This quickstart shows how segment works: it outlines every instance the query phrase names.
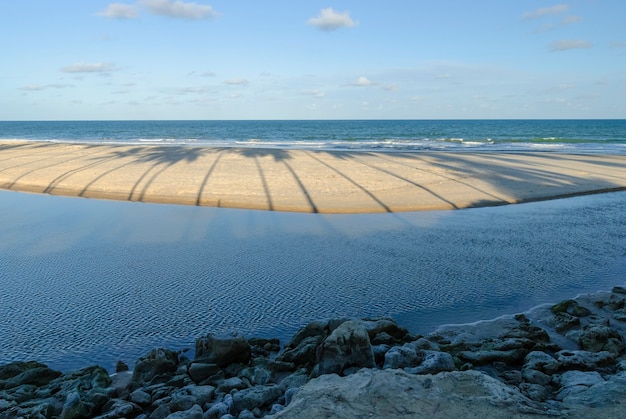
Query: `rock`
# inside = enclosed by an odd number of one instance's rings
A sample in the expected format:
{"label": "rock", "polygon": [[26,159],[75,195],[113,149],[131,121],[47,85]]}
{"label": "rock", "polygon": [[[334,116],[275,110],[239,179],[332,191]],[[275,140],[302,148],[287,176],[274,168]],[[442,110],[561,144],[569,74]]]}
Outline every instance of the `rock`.
{"label": "rock", "polygon": [[202,408],[198,405],[194,405],[189,409],[184,411],[180,411],[169,414],[166,419],[203,419],[203,412]]}
{"label": "rock", "polygon": [[178,363],[178,353],[162,348],[157,348],[152,350],[147,354],[140,358],[137,362],[134,369],[132,381],[138,386],[144,383],[161,382],[166,382],[176,371]]}
{"label": "rock", "polygon": [[324,338],[323,336],[308,336],[299,341],[295,347],[289,348],[277,357],[277,361],[292,363],[299,367],[305,366],[306,367],[312,366],[316,360],[316,354],[318,346],[321,344]]}
{"label": "rock", "polygon": [[580,326],[580,318],[569,314],[565,312],[560,312],[555,315],[553,322],[554,329],[559,333],[563,333],[567,331]]}
{"label": "rock", "polygon": [[256,419],[256,418],[255,414],[251,411],[247,409],[242,410],[238,416],[238,419]]}
{"label": "rock", "polygon": [[394,369],[399,368],[414,367],[420,364],[424,359],[424,355],[421,351],[419,355],[413,346],[409,344],[402,345],[391,348],[384,356],[384,360],[383,369]]}
{"label": "rock", "polygon": [[103,414],[97,417],[100,419],[114,419],[131,417],[135,417],[141,413],[141,408],[137,404],[120,399],[112,399],[104,406],[102,410]]}
{"label": "rock", "polygon": [[230,408],[227,404],[222,402],[219,402],[212,405],[204,414],[204,419],[218,419],[229,413]]}
{"label": "rock", "polygon": [[118,373],[122,372],[129,371],[129,368],[127,364],[120,360],[118,360],[116,364],[115,372]]}
{"label": "rock", "polygon": [[233,363],[240,363],[247,364],[251,356],[251,349],[249,344],[244,335],[235,332],[229,335],[219,336],[209,334],[205,337],[196,340],[196,352],[195,356],[196,360],[201,360],[207,363],[213,363],[223,368]]}
{"label": "rock", "polygon": [[273,404],[270,410],[269,414],[272,415],[273,415],[283,410],[286,407],[280,404]]}
{"label": "rock", "polygon": [[220,382],[216,390],[217,392],[222,393],[230,393],[232,389],[240,390],[244,389],[248,386],[242,381],[242,379],[238,377],[231,377],[231,378],[223,380]]}
{"label": "rock", "polygon": [[624,407],[626,404],[626,373],[621,373],[610,377],[605,381],[599,382],[581,391],[566,395],[563,399],[562,405],[564,410],[569,412],[569,417],[594,418],[613,418],[624,417]]}
{"label": "rock", "polygon": [[317,364],[313,373],[315,377],[323,374],[336,373],[342,374],[345,369],[354,367],[359,368],[373,368],[375,365],[374,357],[367,330],[364,325],[359,322],[351,321],[346,321],[334,330],[324,341],[318,348],[317,359]]}
{"label": "rock", "polygon": [[549,399],[550,393],[544,385],[535,384],[529,383],[521,383],[519,386],[521,392],[530,399],[539,402],[543,402]]}
{"label": "rock", "polygon": [[90,406],[83,401],[78,391],[73,391],[67,395],[60,417],[60,419],[79,419],[88,418],[92,416],[93,406]]}
{"label": "rock", "polygon": [[376,319],[364,319],[359,321],[364,325],[373,344],[378,344],[383,343],[390,344],[402,342],[409,334],[408,330],[406,328],[398,326],[394,320],[390,318],[378,318]]}
{"label": "rock", "polygon": [[615,286],[614,288],[613,286],[612,292],[618,294],[626,294],[626,288],[625,288],[621,286]]}
{"label": "rock", "polygon": [[150,394],[149,394],[144,391],[140,389],[137,389],[130,394],[129,398],[132,402],[142,406],[146,406],[150,404],[152,401]]}
{"label": "rock", "polygon": [[194,362],[190,364],[188,369],[188,373],[192,380],[197,383],[200,383],[218,373],[221,369],[217,364],[211,363],[198,362]]}
{"label": "rock", "polygon": [[271,373],[270,371],[262,367],[248,367],[250,368],[245,368],[240,372],[239,377],[243,379],[247,379],[251,385],[266,385],[270,381]]}
{"label": "rock", "polygon": [[13,362],[0,367],[0,390],[13,388],[23,385],[33,385],[39,387],[47,384],[54,379],[62,375],[61,372],[50,369],[44,364],[36,362]]}
{"label": "rock", "polygon": [[505,417],[512,419],[544,418],[551,411],[544,405],[528,399],[515,388],[509,387],[497,380],[477,371],[440,373],[436,375],[412,375],[396,369],[381,370],[363,369],[353,375],[341,377],[334,374],[324,375],[309,382],[298,391],[289,405],[283,410],[272,417],[307,419],[327,417],[347,418],[362,417],[372,417],[385,418],[397,417],[460,418],[464,417],[483,418]]}
{"label": "rock", "polygon": [[269,386],[258,386],[236,392],[233,395],[234,406],[239,410],[245,410],[243,409],[251,410],[269,405],[277,400],[283,393],[277,385],[271,385]]}
{"label": "rock", "polygon": [[575,386],[583,386],[590,387],[596,384],[604,382],[604,380],[598,372],[594,371],[585,372],[581,371],[574,370],[570,370],[565,372],[557,378],[554,381],[563,388]]}
{"label": "rock", "polygon": [[578,343],[583,350],[595,352],[607,351],[617,356],[624,352],[624,345],[622,336],[615,330],[609,327],[595,324],[591,324],[584,327],[578,341]]}
{"label": "rock", "polygon": [[453,358],[449,353],[436,351],[419,351],[423,354],[422,356],[423,360],[419,366],[410,368],[403,368],[407,373],[416,374],[434,374],[446,371],[452,371],[456,370]]}
{"label": "rock", "polygon": [[513,349],[511,350],[489,350],[467,351],[459,352],[457,356],[465,362],[469,362],[475,365],[484,365],[496,362],[502,362],[506,364],[521,364],[528,352],[526,349]]}
{"label": "rock", "polygon": [[582,306],[580,306],[578,302],[570,299],[571,300],[565,300],[551,307],[551,311],[555,314],[562,313],[566,313],[578,317],[585,317],[591,314],[590,310]]}
{"label": "rock", "polygon": [[178,398],[184,397],[192,401],[193,403],[201,406],[209,402],[213,399],[215,392],[215,387],[207,385],[202,386],[190,385],[176,391],[172,395],[172,400],[173,402]]}
{"label": "rock", "polygon": [[558,369],[561,371],[572,370],[580,370],[584,371],[597,370],[603,367],[614,365],[616,361],[615,355],[609,352],[605,351],[595,353],[586,351],[570,351],[564,350],[556,353],[555,358],[557,362]]}

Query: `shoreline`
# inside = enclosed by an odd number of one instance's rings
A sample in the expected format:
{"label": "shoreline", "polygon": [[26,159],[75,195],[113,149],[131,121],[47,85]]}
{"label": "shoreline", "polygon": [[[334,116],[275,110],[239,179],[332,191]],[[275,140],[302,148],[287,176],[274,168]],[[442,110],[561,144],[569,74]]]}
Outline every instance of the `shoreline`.
{"label": "shoreline", "polygon": [[71,144],[22,141],[0,141],[0,189],[87,198],[262,210],[319,213],[371,213],[458,209],[502,205],[562,198],[588,194],[626,190],[626,155],[573,155],[553,153],[398,152],[332,151],[163,146],[151,145],[142,146]]}
{"label": "shoreline", "polygon": [[195,355],[191,359],[186,352],[157,348],[139,358],[132,371],[119,361],[115,374],[109,375],[102,367],[94,366],[63,374],[37,362],[14,362],[0,366],[0,416],[8,418],[40,414],[67,417],[71,411],[79,412],[70,417],[137,417],[144,415],[183,417],[240,417],[315,418],[340,412],[345,417],[391,417],[399,412],[408,417],[420,417],[427,411],[432,418],[458,417],[469,414],[493,417],[505,414],[510,418],[546,417],[584,417],[611,418],[622,413],[626,399],[626,359],[624,342],[626,337],[626,287],[616,286],[610,291],[585,294],[555,304],[543,305],[525,313],[464,325],[446,325],[427,335],[414,335],[390,318],[346,318],[312,322],[300,329],[284,346],[276,339],[247,338],[241,334],[219,335],[210,334],[197,338]]}

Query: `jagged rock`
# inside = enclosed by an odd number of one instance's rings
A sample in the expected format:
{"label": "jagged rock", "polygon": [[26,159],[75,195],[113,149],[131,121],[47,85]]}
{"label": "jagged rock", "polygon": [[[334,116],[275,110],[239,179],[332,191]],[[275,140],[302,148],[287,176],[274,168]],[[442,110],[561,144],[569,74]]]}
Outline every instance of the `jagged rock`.
{"label": "jagged rock", "polygon": [[144,383],[150,383],[156,381],[164,382],[171,378],[176,371],[178,364],[178,353],[176,352],[161,348],[157,348],[152,350],[147,354],[139,359],[136,364],[133,373],[132,381],[138,386]]}
{"label": "jagged rock", "polygon": [[572,370],[564,373],[554,380],[561,388],[556,398],[557,400],[561,401],[567,397],[586,390],[590,387],[597,384],[602,383],[605,381],[599,373],[595,371],[585,372]]}
{"label": "jagged rock", "polygon": [[256,408],[260,408],[264,406],[268,406],[278,399],[283,394],[278,385],[271,385],[269,386],[258,386],[236,392],[233,395],[234,406],[239,410],[252,410]]}
{"label": "jagged rock", "polygon": [[36,362],[13,362],[0,367],[0,390],[13,388],[23,385],[33,385],[39,387],[45,385],[62,374],[61,372],[50,369],[44,364]]}
{"label": "jagged rock", "polygon": [[138,416],[141,412],[141,407],[135,403],[120,399],[113,399],[108,402],[105,405],[102,409],[103,414],[97,417],[99,419],[116,419],[121,418],[134,417]]}
{"label": "jagged rock", "polygon": [[564,410],[571,415],[568,417],[593,418],[613,418],[624,417],[624,407],[626,404],[626,373],[621,373],[610,377],[605,381],[599,382],[581,391],[566,395],[563,399],[562,405]]}
{"label": "jagged rock", "polygon": [[586,351],[570,351],[564,350],[556,353],[555,358],[557,362],[557,367],[559,371],[574,370],[580,370],[585,371],[596,370],[607,366],[614,365],[616,361],[615,355],[609,352],[605,351],[595,353]]}
{"label": "jagged rock", "polygon": [[281,354],[277,358],[278,361],[292,363],[297,366],[310,366],[314,364],[316,359],[316,352],[318,347],[322,342],[324,338],[323,336],[308,336],[298,342],[295,347],[291,347],[287,349]]}
{"label": "jagged rock", "polygon": [[196,340],[196,351],[195,358],[203,362],[216,364],[221,367],[225,367],[233,363],[241,363],[245,364],[250,360],[251,354],[251,348],[246,338],[241,334],[236,332],[229,335],[220,336],[209,334],[205,337]]}
{"label": "jagged rock", "polygon": [[621,286],[615,286],[614,288],[613,286],[612,292],[618,294],[626,294],[626,288],[625,288]]}
{"label": "jagged rock", "polygon": [[519,386],[521,392],[530,399],[538,402],[542,402],[546,401],[550,397],[550,393],[544,385],[528,383],[521,383]]}
{"label": "jagged rock", "polygon": [[[373,344],[384,343],[390,344],[402,342],[409,334],[407,329],[398,325],[392,318],[377,318],[375,319],[364,319],[359,321],[364,325]],[[373,341],[378,340],[376,343]]]}
{"label": "jagged rock", "polygon": [[543,418],[545,414],[550,412],[545,405],[528,399],[515,388],[507,386],[499,381],[477,371],[440,373],[436,375],[412,375],[396,369],[380,370],[364,369],[347,377],[340,377],[334,374],[325,375],[310,381],[298,391],[291,402],[285,409],[272,417],[281,419],[292,418],[304,419],[326,417],[343,418],[366,417],[426,417],[436,419],[440,418],[483,417],[506,417],[511,419],[524,418]]}
{"label": "jagged rock", "polygon": [[177,398],[183,399],[184,398],[192,401],[192,404],[196,404],[201,406],[213,399],[215,393],[215,389],[213,386],[205,385],[203,386],[189,385],[176,391],[172,395],[172,402],[176,402]]}
{"label": "jagged rock", "polygon": [[496,362],[502,362],[506,364],[521,364],[528,352],[526,349],[513,349],[511,350],[489,350],[467,351],[458,352],[457,356],[464,361],[478,366]]}
{"label": "jagged rock", "polygon": [[243,379],[246,378],[251,385],[266,385],[270,381],[271,375],[270,371],[263,367],[248,367],[250,368],[245,368],[240,372],[239,377]]}
{"label": "jagged rock", "polygon": [[609,327],[595,324],[591,324],[584,327],[578,341],[578,343],[582,349],[592,352],[596,352],[607,351],[617,356],[624,352],[624,345],[622,336],[615,330]]}
{"label": "jagged rock", "polygon": [[565,312],[560,312],[555,315],[553,322],[554,329],[559,333],[563,333],[567,331],[580,326],[580,318],[569,314]]}
{"label": "jagged rock", "polygon": [[313,376],[332,373],[342,373],[345,369],[354,367],[359,368],[371,368],[375,366],[375,361],[367,330],[362,323],[354,321],[346,321],[334,330],[324,341],[318,348],[317,359],[317,364],[313,372]]}

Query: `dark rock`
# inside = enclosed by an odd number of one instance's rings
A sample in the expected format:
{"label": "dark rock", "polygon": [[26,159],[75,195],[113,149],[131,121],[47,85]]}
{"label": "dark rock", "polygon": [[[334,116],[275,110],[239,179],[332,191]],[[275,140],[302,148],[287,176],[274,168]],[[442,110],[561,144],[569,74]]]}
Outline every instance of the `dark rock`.
{"label": "dark rock", "polygon": [[555,314],[562,313],[566,313],[578,317],[585,317],[591,314],[590,310],[582,306],[580,306],[578,302],[574,300],[565,300],[551,307],[551,311]]}
{"label": "dark rock", "polygon": [[225,367],[233,363],[240,363],[247,364],[251,357],[251,349],[246,337],[239,333],[233,333],[229,335],[220,336],[209,334],[205,337],[196,340],[196,351],[195,358],[203,362],[214,363],[221,367]]}
{"label": "dark rock", "polygon": [[467,351],[458,352],[457,356],[465,362],[469,362],[475,365],[485,365],[490,363],[499,362],[516,365],[521,364],[528,353],[527,349],[514,349],[510,350],[489,350]]}
{"label": "dark rock", "polygon": [[378,318],[376,319],[365,319],[361,321],[365,327],[372,342],[372,344],[378,344],[373,342],[376,339],[382,340],[385,335],[390,337],[392,341],[381,341],[377,343],[401,343],[409,334],[408,329],[398,326],[397,324],[392,318]]}
{"label": "dark rock", "polygon": [[201,406],[195,405],[190,408],[184,411],[179,411],[172,413],[165,418],[167,419],[203,419],[203,412]]}
{"label": "dark rock", "polygon": [[129,371],[129,368],[127,364],[120,360],[118,360],[116,364],[115,372],[118,373],[122,372]]}
{"label": "dark rock", "polygon": [[240,377],[231,377],[220,382],[216,390],[217,392],[222,393],[230,393],[233,389],[240,390],[247,388],[247,386]]}
{"label": "dark rock", "polygon": [[558,312],[555,316],[553,323],[555,330],[559,333],[563,333],[576,327],[580,326],[580,318],[569,314],[565,312]]}
{"label": "dark rock", "polygon": [[152,349],[147,355],[139,358],[134,368],[132,381],[137,384],[159,382],[165,382],[171,378],[177,369],[178,361],[178,353],[162,348]]}
{"label": "dark rock", "polygon": [[188,369],[188,373],[192,380],[197,383],[200,383],[212,376],[216,374],[220,371],[220,367],[216,364],[212,363],[194,362],[190,364]]}
{"label": "dark rock", "polygon": [[144,391],[140,389],[138,389],[134,391],[129,395],[129,400],[136,404],[143,406],[145,406],[149,405],[152,401],[151,395]]}
{"label": "dark rock", "polygon": [[626,288],[625,288],[621,286],[615,286],[614,288],[613,286],[612,292],[618,294],[626,294]]}
{"label": "dark rock", "polygon": [[558,370],[562,371],[571,370],[578,370],[585,371],[598,370],[604,367],[613,366],[616,362],[616,358],[614,354],[606,351],[598,352],[597,353],[585,351],[571,351],[563,350],[555,354],[555,358],[557,362]]}
{"label": "dark rock", "polygon": [[617,356],[624,352],[624,345],[622,336],[615,329],[600,325],[592,324],[584,327],[578,341],[578,343],[583,350],[595,352],[607,351]]}
{"label": "dark rock", "polygon": [[362,323],[353,321],[348,321],[343,323],[331,333],[318,348],[317,357],[317,364],[313,373],[314,377],[324,374],[336,373],[341,374],[345,369],[353,367],[362,368],[371,368],[375,367],[375,361],[367,330]]}
{"label": "dark rock", "polygon": [[324,338],[323,336],[308,336],[298,341],[296,346],[285,350],[284,352],[277,357],[278,361],[291,363],[298,367],[305,366],[312,366],[316,360],[316,354],[318,346],[321,344]]}
{"label": "dark rock", "polygon": [[39,387],[47,385],[48,383],[62,375],[61,372],[50,369],[44,365],[45,366],[35,366],[31,368],[30,367],[36,364],[30,364],[23,371],[4,380],[0,381],[0,390],[7,389],[24,385],[33,385]]}

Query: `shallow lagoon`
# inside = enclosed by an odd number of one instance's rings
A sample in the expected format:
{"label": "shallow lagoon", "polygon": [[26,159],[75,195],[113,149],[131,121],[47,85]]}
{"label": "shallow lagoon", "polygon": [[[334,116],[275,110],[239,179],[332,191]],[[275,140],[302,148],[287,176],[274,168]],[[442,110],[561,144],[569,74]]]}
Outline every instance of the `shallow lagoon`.
{"label": "shallow lagoon", "polygon": [[192,348],[197,337],[210,332],[242,331],[248,336],[290,338],[297,328],[312,320],[349,316],[391,316],[415,333],[429,332],[441,324],[470,322],[523,311],[536,305],[587,292],[607,289],[626,282],[626,192],[614,193],[511,206],[453,211],[360,215],[329,215],[285,213],[89,200],[0,191],[0,362],[36,359],[64,371],[97,363],[111,370],[118,358],[132,365],[137,358],[158,345],[172,349]]}

